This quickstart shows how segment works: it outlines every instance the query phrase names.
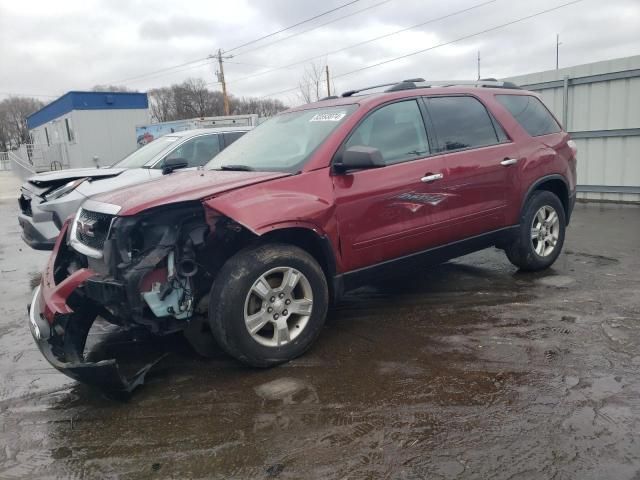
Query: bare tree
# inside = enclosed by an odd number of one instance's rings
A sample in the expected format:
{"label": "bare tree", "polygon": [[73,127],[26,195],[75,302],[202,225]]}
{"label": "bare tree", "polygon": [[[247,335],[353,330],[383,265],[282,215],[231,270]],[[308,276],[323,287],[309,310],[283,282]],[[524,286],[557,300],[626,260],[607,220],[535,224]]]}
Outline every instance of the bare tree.
{"label": "bare tree", "polygon": [[319,64],[314,62],[305,67],[304,73],[299,82],[299,88],[298,95],[305,103],[309,103],[317,101],[325,96],[326,88],[325,64]]}
{"label": "bare tree", "polygon": [[[152,118],[156,121],[161,122],[199,117],[216,116],[224,115],[222,92],[209,90],[205,81],[201,79],[189,79],[182,83],[155,89],[148,92]],[[287,108],[281,101],[277,100],[248,97],[237,98],[229,96],[231,114],[257,114],[262,117],[271,116]]]}
{"label": "bare tree", "polygon": [[104,85],[95,85],[92,89],[92,91],[97,92],[138,92],[138,90],[129,89],[128,87],[116,85],[110,85],[106,84]]}
{"label": "bare tree", "polygon": [[168,87],[163,87],[154,89],[148,91],[148,96],[150,112],[153,120],[159,122],[164,122],[172,120],[174,115],[175,107],[172,88]]}
{"label": "bare tree", "polygon": [[44,103],[34,98],[12,96],[0,102],[0,144],[4,150],[16,148],[21,144],[29,142],[29,133],[26,120],[28,116],[44,106]]}
{"label": "bare tree", "polygon": [[256,114],[262,117],[270,117],[287,108],[282,101],[275,99],[248,97],[243,97],[239,99],[232,97],[230,102],[232,114]]}

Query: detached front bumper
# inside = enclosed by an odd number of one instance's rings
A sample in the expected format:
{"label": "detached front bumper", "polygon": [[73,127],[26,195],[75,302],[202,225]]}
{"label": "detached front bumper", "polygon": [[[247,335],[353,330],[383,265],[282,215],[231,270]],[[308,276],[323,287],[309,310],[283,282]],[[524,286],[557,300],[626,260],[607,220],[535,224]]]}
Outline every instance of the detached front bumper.
{"label": "detached front bumper", "polygon": [[[61,324],[50,325],[42,315],[40,305],[43,300],[41,287],[37,287],[31,304],[29,308],[29,326],[33,337],[41,353],[52,366],[62,373],[76,380],[96,387],[108,393],[125,394],[132,392],[135,388],[143,383],[145,375],[156,362],[147,365],[139,371],[130,379],[126,379],[121,373],[115,359],[111,359],[94,362],[75,361],[69,359],[80,359],[84,357],[76,347],[76,343],[65,338],[68,333],[64,329]],[[84,341],[80,341],[83,346]],[[72,316],[69,320],[73,320]]]}
{"label": "detached front bumper", "polygon": [[68,222],[63,227],[46,266],[41,283],[34,292],[32,301],[28,308],[29,326],[34,339],[41,353],[52,366],[62,373],[76,380],[96,387],[110,394],[128,394],[144,382],[145,375],[160,359],[146,365],[128,380],[123,376],[115,359],[110,359],[94,362],[85,362],[84,351],[89,331],[97,315],[98,311],[90,305],[85,305],[81,310],[75,311],[67,304],[74,292],[85,284],[86,280],[94,276],[95,272],[89,269],[79,269],[57,284],[54,278],[54,267],[57,257],[66,246],[65,241]]}

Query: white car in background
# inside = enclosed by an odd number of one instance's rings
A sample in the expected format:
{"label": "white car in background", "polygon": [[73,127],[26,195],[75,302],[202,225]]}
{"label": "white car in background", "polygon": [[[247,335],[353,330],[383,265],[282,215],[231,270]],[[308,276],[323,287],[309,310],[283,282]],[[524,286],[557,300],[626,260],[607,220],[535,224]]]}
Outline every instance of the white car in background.
{"label": "white car in background", "polygon": [[94,195],[134,184],[142,183],[169,173],[179,168],[195,168],[206,164],[221,151],[253,127],[224,127],[212,129],[197,129],[169,134],[157,139],[132,153],[119,162],[107,168],[88,168],[61,170],[38,174],[30,178],[22,185],[19,200],[20,211],[18,219],[22,229],[22,238],[31,247],[38,250],[51,250],[65,220],[76,213],[85,200]]}

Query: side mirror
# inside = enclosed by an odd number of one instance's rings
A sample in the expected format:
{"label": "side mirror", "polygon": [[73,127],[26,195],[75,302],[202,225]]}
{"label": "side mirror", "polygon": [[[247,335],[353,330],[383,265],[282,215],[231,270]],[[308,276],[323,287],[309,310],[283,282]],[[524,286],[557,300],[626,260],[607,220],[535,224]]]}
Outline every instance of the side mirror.
{"label": "side mirror", "polygon": [[339,172],[345,172],[349,170],[362,169],[379,168],[385,166],[381,152],[376,148],[364,146],[351,146],[342,153],[341,161],[335,163],[334,168]]}
{"label": "side mirror", "polygon": [[182,168],[188,167],[188,161],[182,158],[168,158],[163,162],[162,171],[163,175],[169,174],[175,170]]}

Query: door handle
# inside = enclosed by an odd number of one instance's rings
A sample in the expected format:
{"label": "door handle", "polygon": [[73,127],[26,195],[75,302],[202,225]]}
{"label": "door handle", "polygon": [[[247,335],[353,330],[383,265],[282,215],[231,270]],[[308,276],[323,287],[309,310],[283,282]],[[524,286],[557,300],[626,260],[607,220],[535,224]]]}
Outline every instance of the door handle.
{"label": "door handle", "polygon": [[499,163],[503,166],[509,166],[517,163],[518,161],[518,159],[512,158],[506,158]]}
{"label": "door handle", "polygon": [[429,183],[438,180],[442,179],[444,177],[442,173],[438,173],[434,174],[428,174],[421,178],[421,182],[425,183]]}

